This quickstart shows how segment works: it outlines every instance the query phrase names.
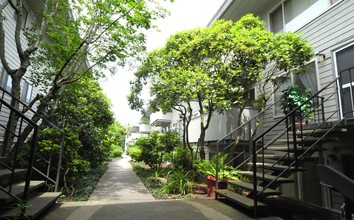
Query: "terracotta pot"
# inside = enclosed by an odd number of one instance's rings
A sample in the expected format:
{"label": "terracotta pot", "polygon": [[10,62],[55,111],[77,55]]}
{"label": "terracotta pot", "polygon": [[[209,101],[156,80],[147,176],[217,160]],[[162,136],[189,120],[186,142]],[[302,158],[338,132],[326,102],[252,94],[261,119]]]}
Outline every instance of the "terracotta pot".
{"label": "terracotta pot", "polygon": [[[208,175],[207,178],[207,183],[208,187],[207,194],[208,197],[215,197],[215,195],[214,191],[216,187],[216,178]],[[218,186],[219,189],[227,189],[227,183],[229,179],[223,178],[224,179],[219,179]]]}

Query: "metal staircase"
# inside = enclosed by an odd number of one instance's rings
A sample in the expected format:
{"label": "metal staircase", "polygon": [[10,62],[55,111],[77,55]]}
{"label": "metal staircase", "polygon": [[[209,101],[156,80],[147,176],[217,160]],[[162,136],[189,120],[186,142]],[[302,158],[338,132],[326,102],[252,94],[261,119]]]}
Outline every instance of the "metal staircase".
{"label": "metal staircase", "polygon": [[[1,142],[0,149],[1,154],[0,159],[0,219],[11,219],[15,218],[24,219],[31,219],[35,218],[43,212],[47,207],[55,202],[61,193],[57,192],[58,188],[62,153],[65,135],[64,132],[42,116],[38,115],[41,119],[38,125],[29,119],[37,113],[25,103],[16,99],[15,100],[19,106],[19,110],[17,110],[11,105],[9,100],[13,98],[11,94],[2,88],[0,88],[1,95],[0,98],[0,114],[3,118],[0,121],[0,138]],[[53,158],[52,152],[45,156],[38,153],[36,149],[39,127],[48,127],[53,128],[61,134],[61,143],[57,143],[60,147],[59,158]],[[9,130],[7,124],[10,117],[19,117],[15,132]],[[32,131],[27,140],[23,140],[21,135],[24,131],[26,127],[30,127]],[[52,174],[53,169],[57,169],[55,175]],[[44,170],[38,167],[38,164],[45,168]],[[54,159],[58,161],[54,165]],[[22,146],[23,142],[27,143]]]}
{"label": "metal staircase", "polygon": [[[216,179],[216,198],[224,198],[232,201],[242,207],[253,210],[255,216],[257,216],[260,209],[266,206],[266,197],[274,195],[282,195],[281,188],[283,184],[291,183],[295,181],[294,177],[297,173],[306,172],[305,161],[312,160],[319,161],[316,163],[322,163],[320,156],[322,151],[326,150],[325,144],[338,141],[338,134],[347,132],[345,119],[341,119],[339,107],[333,106],[333,100],[337,100],[342,89],[340,76],[328,84],[302,104],[278,120],[274,120],[269,114],[279,100],[240,126],[217,142],[217,161],[219,156],[225,153],[235,153],[228,161],[223,164],[215,163],[219,166],[233,165],[242,177],[242,181],[229,181],[229,184],[233,190],[225,189],[222,190],[218,189],[218,179],[221,174],[217,174]],[[311,119],[301,111],[301,106],[308,104],[311,103],[311,109],[309,113],[313,115]],[[294,120],[300,111],[300,121]]]}

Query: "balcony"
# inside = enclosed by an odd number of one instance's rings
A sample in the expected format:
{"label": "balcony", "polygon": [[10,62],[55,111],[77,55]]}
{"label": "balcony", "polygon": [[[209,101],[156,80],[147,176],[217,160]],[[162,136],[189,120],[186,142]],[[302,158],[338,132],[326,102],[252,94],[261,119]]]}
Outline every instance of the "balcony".
{"label": "balcony", "polygon": [[150,122],[152,126],[166,127],[170,125],[172,117],[172,113],[163,114],[162,112],[155,112],[157,113],[152,113],[150,116]]}
{"label": "balcony", "polygon": [[147,124],[140,124],[139,127],[139,133],[142,134],[149,134],[151,131],[152,130],[151,125]]}

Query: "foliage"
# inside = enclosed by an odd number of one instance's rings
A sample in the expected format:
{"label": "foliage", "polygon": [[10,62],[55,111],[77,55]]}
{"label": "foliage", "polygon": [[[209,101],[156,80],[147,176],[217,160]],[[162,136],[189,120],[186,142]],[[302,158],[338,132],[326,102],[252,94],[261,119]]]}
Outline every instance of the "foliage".
{"label": "foliage", "polygon": [[157,179],[156,178],[152,178],[150,177],[154,176],[154,171],[150,169],[147,169],[143,168],[141,163],[134,162],[130,163],[132,164],[133,170],[144,184],[152,195],[155,197],[153,198],[161,198],[162,196],[161,188],[163,187],[163,182],[161,181],[157,181]]}
{"label": "foliage", "polygon": [[[224,165],[228,156],[228,154],[221,155],[219,152],[219,154],[218,174],[220,179],[227,178],[227,179],[238,180],[239,178],[238,171],[233,168],[233,167],[228,165]],[[194,165],[198,170],[200,172],[211,176],[216,177],[216,171],[217,173],[216,164],[216,155],[210,160],[196,161]]]}
{"label": "foliage", "polygon": [[152,131],[149,136],[142,136],[136,140],[135,145],[141,150],[141,154],[137,161],[143,161],[153,169],[157,169],[161,167],[163,156],[167,154],[171,153],[176,146],[178,146],[179,141],[179,137],[177,133],[171,131],[164,133],[157,131]]}
{"label": "foliage", "polygon": [[305,90],[301,89],[298,85],[289,84],[289,85],[286,90],[284,90],[281,97],[281,101],[280,103],[283,110],[285,114],[286,114],[290,112],[301,105],[301,107],[296,111],[299,113],[304,113],[305,116],[310,117],[310,109],[312,102],[312,100],[310,100],[306,103],[302,105],[301,104],[308,100],[311,96],[311,93],[309,89],[305,89]]}
{"label": "foliage", "polygon": [[182,195],[182,196],[191,193],[191,189],[192,181],[191,171],[186,172],[185,170],[176,168],[168,172],[167,177],[167,181],[165,185],[161,189],[163,193],[172,193]]}
{"label": "foliage", "polygon": [[114,158],[119,157],[121,157],[122,153],[123,155],[123,151],[122,147],[114,144],[112,144],[111,147],[110,153],[110,157]]}
{"label": "foliage", "polygon": [[130,145],[128,149],[128,154],[132,159],[132,160],[136,161],[140,161],[139,160],[141,157],[142,152],[141,148],[137,145],[133,144],[135,145]]}
{"label": "foliage", "polygon": [[[183,145],[179,145],[173,152],[173,166],[182,169],[184,167],[185,163],[185,157],[184,153],[185,153]],[[187,155],[186,156],[187,159],[191,157],[191,155],[190,151],[186,151]]]}
{"label": "foliage", "polygon": [[[54,113],[51,119],[53,123],[58,124],[65,133],[65,138],[62,162],[62,168],[64,172],[61,172],[66,190],[69,195],[75,192],[74,184],[81,180],[88,171],[99,166],[110,157],[112,148],[108,143],[118,139],[117,134],[113,137],[109,134],[114,130],[110,125],[114,124],[113,114],[110,110],[110,104],[96,81],[90,77],[86,77],[80,81],[69,85],[53,108]],[[38,139],[38,150],[42,156],[53,154],[54,160],[58,159],[60,146],[56,143],[60,143],[61,138],[61,134],[53,129],[46,128],[40,131]],[[35,165],[45,167],[46,165],[39,162]],[[51,162],[57,165],[57,160]],[[50,171],[55,173],[55,170]]]}
{"label": "foliage", "polygon": [[299,35],[291,33],[274,34],[265,30],[263,21],[249,13],[236,22],[220,20],[216,21],[209,27],[181,31],[170,37],[163,48],[150,52],[135,75],[137,79],[132,83],[131,92],[129,98],[130,106],[135,109],[141,108],[143,103],[139,95],[147,81],[151,82],[150,92],[154,98],[148,103],[155,110],[160,109],[165,113],[174,110],[178,111],[183,122],[184,130],[184,141],[188,143],[188,128],[191,117],[191,102],[197,102],[200,115],[200,133],[198,144],[201,160],[205,158],[204,145],[205,136],[213,112],[223,113],[235,105],[240,106],[239,120],[247,101],[244,95],[258,82],[266,76],[264,72],[270,64],[274,63],[274,69],[298,73],[304,69],[304,64],[312,55],[312,48],[308,45],[306,40],[302,40]]}
{"label": "foliage", "polygon": [[70,197],[70,196],[66,194],[68,196],[67,199],[70,199],[73,201],[87,201],[94,190],[95,189],[98,182],[106,171],[108,167],[108,163],[106,162],[96,168],[91,170],[84,175],[77,181],[76,180],[73,186],[75,190],[71,198]]}
{"label": "foliage", "polygon": [[[122,66],[139,60],[146,50],[145,43],[145,31],[155,27],[152,22],[166,15],[165,11],[154,0],[124,0],[120,1],[102,0],[98,1],[92,0],[58,0],[38,1],[40,12],[34,11],[38,23],[34,24],[27,23],[27,29],[22,29],[22,18],[23,0],[5,0],[0,3],[0,18],[9,10],[14,11],[16,31],[6,31],[9,25],[13,26],[13,19],[0,19],[0,48],[5,48],[0,51],[1,64],[12,79],[12,86],[11,93],[16,97],[12,100],[12,104],[16,109],[20,108],[14,100],[20,100],[20,89],[21,81],[24,77],[32,84],[42,91],[31,100],[30,106],[36,106],[37,113],[30,116],[34,123],[40,122],[39,114],[48,118],[57,117],[55,108],[59,106],[57,103],[69,85],[81,80],[86,76],[90,76],[96,79],[103,77],[106,72],[114,73],[117,65]],[[89,126],[89,132],[80,134],[86,141],[92,137],[88,144],[96,141],[99,146],[100,131],[94,129],[95,125],[83,121],[82,126]],[[15,132],[17,124],[18,117],[10,117],[8,124],[9,130]],[[27,126],[21,134],[20,141],[25,141],[32,131],[33,127]],[[106,155],[101,156],[102,151],[92,151],[90,157],[101,157],[101,161]],[[7,56],[14,47],[17,53],[12,56]],[[5,39],[9,39],[6,45],[13,45],[13,48],[5,47]],[[77,108],[85,107],[78,102]],[[97,158],[88,158],[95,162]],[[9,57],[16,59],[10,62]],[[101,101],[97,100],[98,106]]]}

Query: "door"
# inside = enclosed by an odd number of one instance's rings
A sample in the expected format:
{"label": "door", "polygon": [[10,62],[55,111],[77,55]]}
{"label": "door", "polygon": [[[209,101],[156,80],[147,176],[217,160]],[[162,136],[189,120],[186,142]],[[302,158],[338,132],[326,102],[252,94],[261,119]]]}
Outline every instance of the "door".
{"label": "door", "polygon": [[337,52],[336,53],[337,69],[337,73],[341,76],[340,85],[340,90],[342,109],[341,108],[343,117],[348,118],[354,118],[354,102],[353,104],[354,96],[354,45],[349,46]]}

